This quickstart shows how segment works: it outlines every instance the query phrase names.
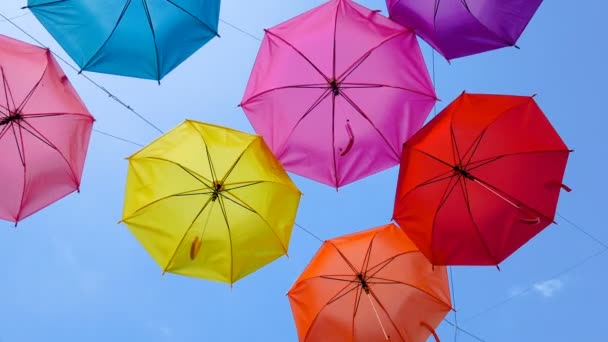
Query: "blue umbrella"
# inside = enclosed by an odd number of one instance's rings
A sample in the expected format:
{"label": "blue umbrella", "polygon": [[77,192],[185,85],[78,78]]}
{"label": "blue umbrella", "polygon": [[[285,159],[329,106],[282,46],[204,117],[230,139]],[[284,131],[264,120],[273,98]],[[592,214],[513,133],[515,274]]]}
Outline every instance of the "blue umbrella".
{"label": "blue umbrella", "polygon": [[88,0],[28,0],[28,8],[77,64],[83,70],[148,79],[160,80],[166,75],[214,37],[219,36],[217,32],[220,6],[220,0],[116,0],[110,1]]}

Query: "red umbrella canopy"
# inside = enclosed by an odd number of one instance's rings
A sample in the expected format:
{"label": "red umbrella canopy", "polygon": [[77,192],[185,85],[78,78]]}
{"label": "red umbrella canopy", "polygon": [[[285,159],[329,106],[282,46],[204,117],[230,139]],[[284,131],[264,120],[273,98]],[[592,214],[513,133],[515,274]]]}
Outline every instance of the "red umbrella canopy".
{"label": "red umbrella canopy", "polygon": [[451,309],[447,272],[444,266],[433,267],[407,236],[394,223],[329,240],[324,243],[288,293],[300,341],[382,341],[425,342],[432,333],[438,341],[434,329]]}
{"label": "red umbrella canopy", "polygon": [[256,132],[262,136],[287,171],[338,188],[398,164],[403,143],[423,125],[436,100],[434,89],[415,34],[412,30],[390,20],[381,14],[366,8],[350,0],[331,0],[322,5],[267,30],[258,53],[241,105]]}
{"label": "red umbrella canopy", "polygon": [[566,146],[532,97],[463,93],[404,145],[393,216],[395,220],[434,265],[497,265],[553,222],[561,187],[570,191],[562,182],[570,150]]}
{"label": "red umbrella canopy", "polygon": [[3,174],[0,183],[0,219],[17,222],[29,216],[79,188],[87,149],[94,119],[90,114],[48,49],[38,47],[4,36],[0,35],[0,149],[3,153],[0,157],[0,168]]}

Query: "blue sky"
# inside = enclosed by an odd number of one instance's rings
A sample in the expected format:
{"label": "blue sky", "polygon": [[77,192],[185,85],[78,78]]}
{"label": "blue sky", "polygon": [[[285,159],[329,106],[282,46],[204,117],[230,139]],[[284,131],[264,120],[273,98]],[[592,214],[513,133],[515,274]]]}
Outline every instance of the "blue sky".
{"label": "blue sky", "polygon": [[[165,276],[125,227],[115,223],[120,219],[127,163],[124,158],[136,151],[139,147],[93,133],[80,194],[73,194],[22,222],[16,230],[9,222],[0,222],[0,259],[4,263],[0,285],[0,342],[43,341],[295,341],[297,337],[286,293],[319,246],[319,242],[295,227],[290,247],[290,258],[282,258],[236,283],[232,289],[227,285],[169,274]],[[602,107],[608,70],[604,62],[605,35],[595,28],[603,22],[608,5],[599,0],[588,0],[578,6],[566,1],[545,1],[517,44],[521,49],[508,48],[452,61],[451,65],[435,54],[435,76],[440,110],[463,91],[528,95],[538,92],[537,101],[573,152],[564,181],[574,192],[561,194],[558,212],[603,241],[608,241],[601,214],[605,208],[605,133],[608,120]],[[457,267],[453,269],[457,318],[462,327],[489,342],[529,341],[602,341],[608,278],[604,270],[608,252],[557,278],[561,272],[602,250],[601,246],[558,217],[559,224],[548,228],[502,264],[500,273],[494,268]],[[253,132],[238,106],[260,43],[221,22],[219,30],[222,38],[213,40],[165,78],[160,88],[155,82],[91,73],[87,74],[166,131],[189,117]],[[387,223],[391,216],[397,171],[396,167],[345,187],[336,193],[334,189],[296,176],[292,177],[304,194],[296,221],[324,239]],[[97,120],[94,128],[144,144],[157,137],[157,132],[63,64],[64,70]],[[322,3],[322,1],[223,0],[221,18],[261,38],[263,30]],[[66,56],[30,13],[13,20],[62,56]],[[12,17],[29,12],[20,9],[26,0],[7,0],[0,2],[0,13]],[[0,22],[0,33],[32,42],[7,22]],[[438,330],[443,342],[454,340],[454,329],[444,322]],[[358,1],[371,8],[385,10],[383,1]],[[431,48],[421,43],[429,68],[432,63]],[[457,341],[476,341],[463,333],[458,334]]]}

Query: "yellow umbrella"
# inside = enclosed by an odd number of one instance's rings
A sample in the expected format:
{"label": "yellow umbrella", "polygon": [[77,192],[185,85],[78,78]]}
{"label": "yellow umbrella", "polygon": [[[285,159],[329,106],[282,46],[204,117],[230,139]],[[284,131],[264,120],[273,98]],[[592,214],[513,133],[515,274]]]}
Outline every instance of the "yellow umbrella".
{"label": "yellow umbrella", "polygon": [[287,253],[289,243],[301,194],[261,137],[222,127],[190,120],[186,121],[128,158],[129,166],[122,220],[157,263],[167,272],[224,282],[231,284]]}

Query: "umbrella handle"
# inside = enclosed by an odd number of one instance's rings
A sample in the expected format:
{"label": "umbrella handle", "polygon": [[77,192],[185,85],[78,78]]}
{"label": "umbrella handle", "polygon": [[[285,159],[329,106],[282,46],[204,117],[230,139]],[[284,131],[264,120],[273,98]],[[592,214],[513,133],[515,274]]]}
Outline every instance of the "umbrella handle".
{"label": "umbrella handle", "polygon": [[520,218],[519,220],[524,223],[532,225],[539,224],[540,222],[540,217],[535,217],[537,218]]}
{"label": "umbrella handle", "polygon": [[433,336],[436,342],[440,342],[440,340],[436,332],[435,331],[430,325],[425,322],[420,322],[420,325],[423,326],[429,330]]}
{"label": "umbrella handle", "polygon": [[346,126],[346,130],[349,136],[349,141],[347,146],[344,150],[340,149],[340,156],[345,156],[351,149],[354,143],[354,135],[348,119],[347,118],[345,128]]}

